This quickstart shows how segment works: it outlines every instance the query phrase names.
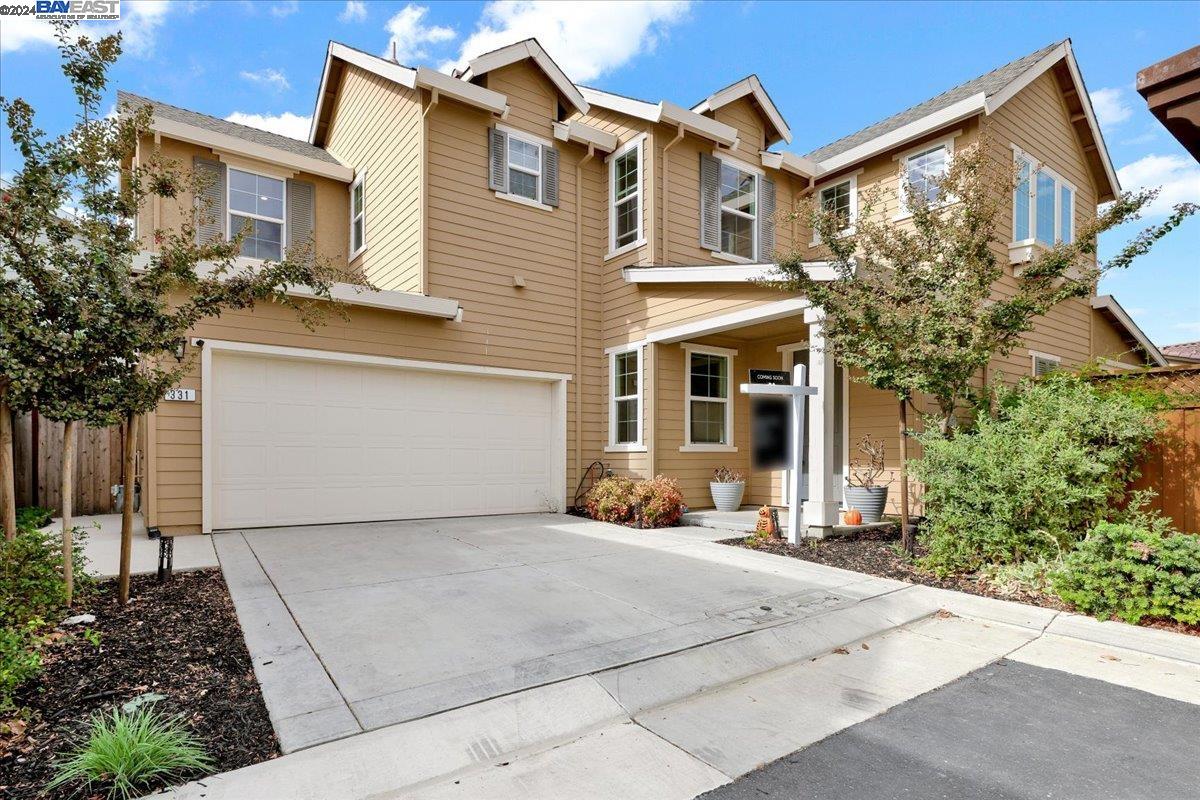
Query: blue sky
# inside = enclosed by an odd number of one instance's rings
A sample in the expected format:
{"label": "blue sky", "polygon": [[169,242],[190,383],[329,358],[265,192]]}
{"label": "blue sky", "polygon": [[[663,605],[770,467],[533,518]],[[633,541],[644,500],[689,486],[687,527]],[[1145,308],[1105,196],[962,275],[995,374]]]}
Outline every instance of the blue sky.
{"label": "blue sky", "polygon": [[[1195,3],[691,3],[453,2],[188,2],[122,1],[128,52],[115,70],[115,86],[193,109],[290,133],[307,130],[328,38],[383,55],[395,40],[400,61],[443,67],[504,43],[535,34],[575,81],[652,100],[667,98],[687,106],[750,72],[757,72],[794,131],[793,151],[806,152],[1049,43],[1070,37],[1124,187],[1165,186],[1158,208],[1185,199],[1200,201],[1200,168],[1148,112],[1133,87],[1137,70],[1200,42],[1200,14]],[[1200,339],[1200,219],[1193,218],[1128,271],[1106,277],[1100,291],[1113,293],[1157,344]],[[73,108],[44,25],[7,17],[0,27],[0,93],[32,101],[43,127],[55,133],[70,125]],[[1140,228],[1135,223],[1105,235],[1101,255],[1110,254]],[[11,173],[20,165],[7,139],[0,146],[0,172]]]}

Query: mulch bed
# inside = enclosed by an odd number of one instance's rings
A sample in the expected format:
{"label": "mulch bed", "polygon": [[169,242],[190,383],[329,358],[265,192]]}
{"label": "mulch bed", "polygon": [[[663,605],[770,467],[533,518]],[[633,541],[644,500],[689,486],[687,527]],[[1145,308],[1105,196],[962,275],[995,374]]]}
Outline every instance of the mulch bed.
{"label": "mulch bed", "polygon": [[[898,528],[867,531],[843,537],[807,541],[793,547],[783,539],[760,539],[745,537],[723,540],[722,544],[747,548],[882,577],[987,597],[1018,602],[1064,611],[1073,611],[1070,606],[1057,597],[1031,591],[1008,591],[996,586],[977,574],[941,578],[921,570],[902,553]],[[1200,625],[1188,625],[1171,620],[1145,619],[1139,624],[1147,627],[1200,636]],[[926,554],[919,539],[916,545],[917,558]]]}
{"label": "mulch bed", "polygon": [[[216,763],[216,771],[227,771],[276,757],[279,750],[228,591],[218,569],[176,574],[173,579],[160,585],[152,575],[133,578],[130,604],[123,609],[116,604],[116,582],[102,581],[93,596],[77,604],[76,613],[94,613],[97,621],[87,626],[101,635],[98,648],[83,638],[81,626],[44,650],[43,672],[20,690],[15,702],[24,710],[15,727],[25,726],[21,734],[0,733],[0,798],[34,798],[53,774],[54,763],[73,742],[84,721],[95,711],[106,712],[148,692],[166,695],[156,706],[169,714],[181,714]],[[77,787],[42,796],[56,798],[80,797]]]}

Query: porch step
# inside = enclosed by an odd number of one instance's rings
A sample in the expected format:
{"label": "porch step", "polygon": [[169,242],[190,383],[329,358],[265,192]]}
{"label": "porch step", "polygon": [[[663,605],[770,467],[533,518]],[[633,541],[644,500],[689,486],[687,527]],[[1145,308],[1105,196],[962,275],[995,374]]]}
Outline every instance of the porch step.
{"label": "porch step", "polygon": [[[682,516],[680,525],[726,530],[738,532],[755,532],[758,515],[758,506],[744,506],[737,511],[725,512],[709,509],[690,511]],[[779,509],[779,522],[781,528],[786,528],[788,514],[787,510]]]}

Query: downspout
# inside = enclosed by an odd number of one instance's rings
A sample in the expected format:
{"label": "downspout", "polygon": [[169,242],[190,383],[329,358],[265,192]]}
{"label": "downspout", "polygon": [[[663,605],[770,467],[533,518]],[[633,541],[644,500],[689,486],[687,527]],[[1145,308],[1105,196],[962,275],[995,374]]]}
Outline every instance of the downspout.
{"label": "downspout", "polygon": [[421,173],[420,189],[421,193],[420,204],[420,249],[421,281],[419,289],[421,294],[428,294],[429,290],[428,273],[428,217],[429,173],[429,146],[428,117],[430,112],[439,104],[439,92],[438,88],[432,88],[429,102],[422,111]]}
{"label": "downspout", "polygon": [[662,203],[662,229],[663,233],[662,246],[662,265],[670,265],[669,250],[669,214],[668,210],[669,200],[669,162],[667,154],[670,149],[684,138],[685,133],[683,124],[679,123],[676,136],[664,146],[662,153],[663,194]]}
{"label": "downspout", "polygon": [[576,470],[576,482],[582,479],[583,461],[583,356],[582,352],[583,344],[582,330],[583,312],[583,297],[582,219],[583,199],[582,183],[583,177],[583,165],[592,160],[595,152],[594,145],[589,144],[587,154],[577,162],[575,170],[575,204],[575,263],[576,277],[575,308],[575,420],[576,442],[575,450]]}

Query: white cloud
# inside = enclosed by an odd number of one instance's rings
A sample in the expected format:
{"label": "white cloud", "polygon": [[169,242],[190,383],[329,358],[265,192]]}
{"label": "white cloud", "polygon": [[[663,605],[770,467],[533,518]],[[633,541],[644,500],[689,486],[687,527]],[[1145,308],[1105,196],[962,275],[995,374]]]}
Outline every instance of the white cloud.
{"label": "white cloud", "polygon": [[[121,20],[114,22],[83,22],[77,28],[77,33],[95,37],[107,35],[119,30],[124,33],[123,42],[125,52],[137,56],[145,56],[153,51],[158,29],[163,25],[171,5],[165,0],[124,0],[121,5]],[[56,44],[53,27],[49,21],[36,19],[32,16],[9,16],[0,27],[0,53],[19,51],[27,47],[52,46]]]}
{"label": "white cloud", "polygon": [[299,9],[299,4],[298,0],[287,0],[283,2],[276,3],[269,8],[271,15],[280,18],[286,17],[296,13]]}
{"label": "white cloud", "polygon": [[277,91],[285,91],[291,88],[285,74],[280,70],[272,68],[265,68],[255,72],[245,71],[240,71],[240,77],[245,80],[261,85],[267,86]]}
{"label": "white cloud", "polygon": [[277,115],[269,115],[235,112],[224,118],[228,121],[268,131],[307,142],[312,117],[308,115],[299,115],[287,112]]}
{"label": "white cloud", "polygon": [[364,21],[367,17],[367,11],[365,3],[361,0],[346,0],[343,11],[339,14],[338,19],[342,22],[359,22]]}
{"label": "white cloud", "polygon": [[454,39],[457,35],[453,29],[442,26],[426,26],[424,22],[429,9],[424,6],[409,4],[391,18],[385,26],[390,36],[385,56],[391,58],[394,46],[396,59],[400,62],[408,64],[429,57],[423,45],[440,43]]}
{"label": "white cloud", "polygon": [[497,0],[486,5],[477,29],[464,41],[457,59],[441,65],[443,70],[465,65],[468,60],[478,55],[526,38],[535,37],[573,81],[587,82],[623,65],[641,53],[652,51],[667,28],[683,20],[691,4],[686,0],[641,0],[618,3],[581,2],[562,0]]}
{"label": "white cloud", "polygon": [[1124,90],[1118,87],[1099,89],[1089,94],[1090,100],[1099,122],[1103,126],[1114,126],[1121,123],[1130,118],[1132,110],[1125,98]]}
{"label": "white cloud", "polygon": [[1118,179],[1125,190],[1162,187],[1160,193],[1142,213],[1146,216],[1158,216],[1168,214],[1174,205],[1183,202],[1200,203],[1200,165],[1181,155],[1155,155],[1151,154],[1117,170]]}
{"label": "white cloud", "polygon": [[1200,321],[1192,321],[1190,322],[1185,322],[1175,323],[1172,327],[1173,329],[1187,332],[1193,334],[1200,334]]}

